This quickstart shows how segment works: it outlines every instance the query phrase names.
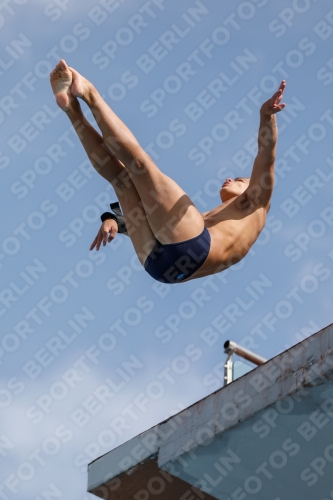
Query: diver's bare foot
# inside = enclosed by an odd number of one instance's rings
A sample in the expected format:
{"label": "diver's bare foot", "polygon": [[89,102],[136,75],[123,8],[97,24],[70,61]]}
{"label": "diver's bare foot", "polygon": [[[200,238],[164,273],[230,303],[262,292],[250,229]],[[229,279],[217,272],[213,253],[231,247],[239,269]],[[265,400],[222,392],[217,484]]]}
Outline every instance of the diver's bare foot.
{"label": "diver's bare foot", "polygon": [[93,87],[91,83],[79,73],[75,70],[73,68],[69,68],[72,73],[72,79],[73,77],[72,84],[70,90],[72,96],[82,98],[85,102],[89,103]]}
{"label": "diver's bare foot", "polygon": [[72,101],[74,100],[70,90],[72,83],[73,79],[71,70],[68,67],[65,61],[61,60],[56,66],[54,70],[50,73],[50,80],[51,86],[55,96],[57,104],[62,110],[67,111],[70,109]]}

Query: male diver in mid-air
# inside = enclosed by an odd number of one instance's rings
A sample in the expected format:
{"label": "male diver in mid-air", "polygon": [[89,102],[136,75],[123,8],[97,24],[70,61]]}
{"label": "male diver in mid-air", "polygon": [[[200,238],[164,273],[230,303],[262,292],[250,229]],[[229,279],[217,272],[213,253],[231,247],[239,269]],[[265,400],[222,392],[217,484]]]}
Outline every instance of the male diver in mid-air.
{"label": "male diver in mid-air", "polygon": [[[50,76],[51,84],[57,103],[67,114],[93,166],[113,187],[120,203],[123,213],[118,209],[114,210],[117,215],[106,213],[102,215],[102,225],[90,249],[99,250],[100,246],[112,241],[118,232],[125,233],[130,237],[139,260],[149,274],[155,279],[164,283],[179,283],[207,276],[224,270],[241,260],[248,252],[264,227],[274,184],[274,165],[278,133],[275,114],[286,106],[281,102],[286,84],[283,80],[278,90],[260,109],[260,124],[258,138],[258,153],[255,159],[250,179],[241,177],[235,179],[227,178],[221,187],[220,194],[222,204],[206,213],[200,213],[184,190],[174,181],[160,170],[140,145],[134,135],[105,102],[91,83],[61,60]],[[78,98],[82,99],[89,107],[101,131],[101,136],[83,115]]]}

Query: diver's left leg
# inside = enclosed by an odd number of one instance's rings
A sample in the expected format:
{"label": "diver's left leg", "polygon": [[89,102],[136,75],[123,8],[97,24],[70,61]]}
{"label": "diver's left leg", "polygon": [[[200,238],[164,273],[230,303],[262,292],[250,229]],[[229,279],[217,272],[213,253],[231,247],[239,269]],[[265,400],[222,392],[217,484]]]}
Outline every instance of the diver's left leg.
{"label": "diver's left leg", "polygon": [[138,193],[124,165],[108,151],[101,136],[87,120],[84,116],[77,98],[68,93],[68,89],[71,84],[70,75],[63,74],[62,69],[57,66],[51,74],[51,82],[56,98],[58,105],[65,111],[73,126],[95,170],[109,182],[114,189],[123,211],[127,228],[135,250],[140,261],[143,264],[156,242],[155,238],[150,227]]}

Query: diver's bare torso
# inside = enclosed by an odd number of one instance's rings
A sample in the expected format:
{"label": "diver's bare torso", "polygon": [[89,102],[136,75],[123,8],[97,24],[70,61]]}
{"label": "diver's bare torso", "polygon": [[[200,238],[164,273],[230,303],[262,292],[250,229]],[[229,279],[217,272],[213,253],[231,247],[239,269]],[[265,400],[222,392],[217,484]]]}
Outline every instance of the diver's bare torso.
{"label": "diver's bare torso", "polygon": [[258,237],[265,224],[267,211],[266,208],[257,206],[253,203],[246,208],[239,208],[239,197],[227,201],[208,212],[202,214],[205,226],[209,231],[211,238],[211,247],[207,258],[202,266],[190,277],[186,281],[203,277],[220,272],[237,263],[246,255]]}

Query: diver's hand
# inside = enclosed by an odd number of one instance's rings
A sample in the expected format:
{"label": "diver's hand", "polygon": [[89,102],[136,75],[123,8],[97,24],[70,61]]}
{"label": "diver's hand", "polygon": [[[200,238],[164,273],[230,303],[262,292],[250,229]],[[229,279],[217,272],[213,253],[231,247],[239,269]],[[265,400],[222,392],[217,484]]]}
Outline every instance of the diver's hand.
{"label": "diver's hand", "polygon": [[92,244],[91,245],[90,250],[96,249],[97,252],[100,249],[102,242],[104,247],[108,242],[110,242],[114,239],[118,232],[118,226],[117,222],[113,219],[106,219],[102,224]]}
{"label": "diver's hand", "polygon": [[286,105],[285,103],[280,103],[283,97],[284,89],[285,91],[286,83],[284,79],[281,83],[279,88],[277,92],[268,100],[263,104],[260,111],[261,115],[267,115],[269,116],[275,114],[280,111],[283,110]]}

